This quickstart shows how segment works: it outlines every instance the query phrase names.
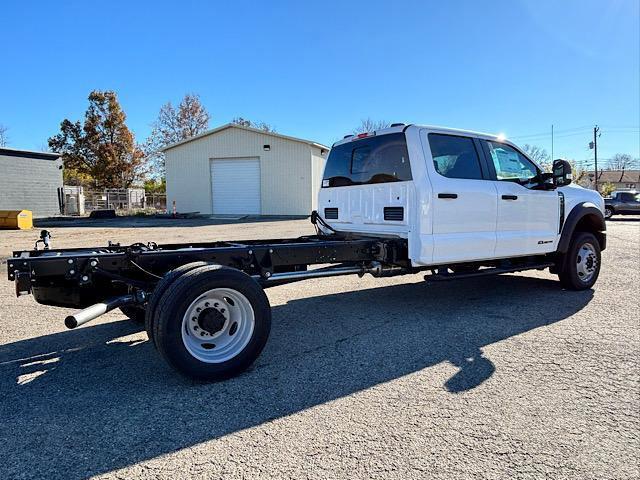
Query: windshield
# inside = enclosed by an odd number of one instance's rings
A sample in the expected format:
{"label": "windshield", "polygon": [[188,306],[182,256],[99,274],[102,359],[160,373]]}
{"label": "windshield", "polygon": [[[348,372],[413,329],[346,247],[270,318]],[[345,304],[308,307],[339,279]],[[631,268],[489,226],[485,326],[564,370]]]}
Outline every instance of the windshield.
{"label": "windshield", "polygon": [[334,187],[403,181],[407,181],[412,179],[406,141],[404,133],[394,133],[384,135],[368,137],[363,139],[344,143],[332,148],[326,164],[323,180],[322,187]]}

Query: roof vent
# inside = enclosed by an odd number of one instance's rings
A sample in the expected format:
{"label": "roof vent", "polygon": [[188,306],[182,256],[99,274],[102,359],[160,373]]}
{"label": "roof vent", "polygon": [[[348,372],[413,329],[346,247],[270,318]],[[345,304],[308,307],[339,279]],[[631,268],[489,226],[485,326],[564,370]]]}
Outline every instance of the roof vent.
{"label": "roof vent", "polygon": [[403,126],[406,124],[404,123],[393,123],[389,126],[392,127],[396,127]]}

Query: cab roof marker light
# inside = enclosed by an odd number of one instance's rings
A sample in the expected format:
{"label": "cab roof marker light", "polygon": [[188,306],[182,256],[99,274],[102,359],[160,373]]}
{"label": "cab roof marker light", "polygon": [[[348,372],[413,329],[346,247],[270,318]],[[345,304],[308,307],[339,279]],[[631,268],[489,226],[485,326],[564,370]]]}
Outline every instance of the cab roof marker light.
{"label": "cab roof marker light", "polygon": [[376,134],[375,130],[374,132],[368,132],[357,134],[351,141],[356,140],[364,138],[371,136],[375,136]]}

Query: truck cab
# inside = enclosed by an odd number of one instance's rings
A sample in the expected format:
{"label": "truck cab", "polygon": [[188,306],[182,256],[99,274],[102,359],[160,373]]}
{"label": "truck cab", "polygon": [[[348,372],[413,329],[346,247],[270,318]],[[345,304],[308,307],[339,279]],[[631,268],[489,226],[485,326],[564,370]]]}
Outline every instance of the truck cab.
{"label": "truck cab", "polygon": [[[581,218],[589,214],[602,218],[605,202],[597,192],[563,182],[553,182],[552,174],[546,173],[513,143],[498,136],[468,131],[437,127],[413,125],[396,125],[390,128],[346,137],[334,144],[327,161],[318,200],[319,212],[334,230],[360,235],[395,236],[407,239],[410,261],[415,266],[443,265],[556,253],[561,245],[563,229],[572,212]],[[582,222],[594,224],[594,232],[604,248],[604,229],[595,217]]]}

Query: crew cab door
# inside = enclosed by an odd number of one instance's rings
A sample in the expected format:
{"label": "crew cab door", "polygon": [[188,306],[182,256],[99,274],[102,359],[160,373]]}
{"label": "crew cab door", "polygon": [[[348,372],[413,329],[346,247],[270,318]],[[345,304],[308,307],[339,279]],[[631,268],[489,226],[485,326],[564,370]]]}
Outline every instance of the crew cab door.
{"label": "crew cab door", "polygon": [[547,253],[555,251],[558,238],[560,207],[560,196],[556,190],[543,190],[534,188],[539,185],[535,180],[539,173],[539,168],[523,154],[508,144],[496,141],[481,140],[488,165],[494,178],[493,182],[497,191],[496,257],[507,257]]}
{"label": "crew cab door", "polygon": [[433,263],[452,263],[493,258],[496,244],[496,224],[497,212],[496,187],[490,179],[481,154],[481,146],[478,140],[467,136],[431,132],[424,134],[423,143],[427,140],[428,148],[424,150],[432,191],[431,205],[433,244]]}

